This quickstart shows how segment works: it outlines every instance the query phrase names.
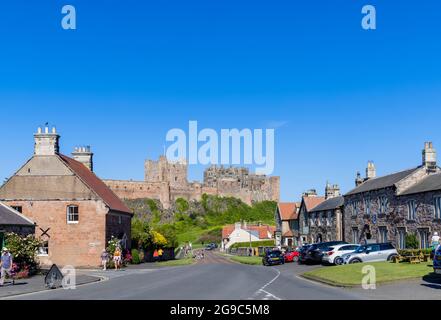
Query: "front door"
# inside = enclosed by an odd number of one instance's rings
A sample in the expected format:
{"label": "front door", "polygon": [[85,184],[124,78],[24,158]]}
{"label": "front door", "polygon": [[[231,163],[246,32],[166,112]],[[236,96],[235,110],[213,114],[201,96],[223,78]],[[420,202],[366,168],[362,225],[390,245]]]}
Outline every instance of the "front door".
{"label": "front door", "polygon": [[288,239],[288,247],[292,247],[293,245],[293,240],[292,239]]}

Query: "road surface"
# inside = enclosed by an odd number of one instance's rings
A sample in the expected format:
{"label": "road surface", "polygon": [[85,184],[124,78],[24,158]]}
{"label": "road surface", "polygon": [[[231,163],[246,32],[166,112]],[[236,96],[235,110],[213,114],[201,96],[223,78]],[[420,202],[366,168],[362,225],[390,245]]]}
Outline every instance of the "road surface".
{"label": "road surface", "polygon": [[122,271],[95,272],[92,274],[106,277],[106,281],[78,287],[74,290],[57,290],[12,297],[10,299],[41,300],[353,300],[376,299],[441,299],[441,293],[439,285],[434,284],[428,285],[423,284],[418,281],[402,282],[397,284],[382,286],[376,290],[348,289],[337,288],[312,282],[299,277],[300,274],[315,267],[291,264],[275,267],[251,266],[234,263],[227,259],[212,253],[208,253],[205,260],[191,266],[164,268],[132,268]]}

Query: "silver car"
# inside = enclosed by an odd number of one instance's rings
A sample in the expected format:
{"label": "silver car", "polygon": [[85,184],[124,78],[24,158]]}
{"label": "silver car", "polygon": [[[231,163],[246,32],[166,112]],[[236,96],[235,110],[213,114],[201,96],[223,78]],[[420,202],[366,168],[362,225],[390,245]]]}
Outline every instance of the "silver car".
{"label": "silver car", "polygon": [[343,255],[344,264],[348,264],[361,263],[372,262],[391,261],[395,256],[399,256],[397,250],[389,243],[381,243],[379,244],[373,244],[363,245],[359,247],[356,251]]}

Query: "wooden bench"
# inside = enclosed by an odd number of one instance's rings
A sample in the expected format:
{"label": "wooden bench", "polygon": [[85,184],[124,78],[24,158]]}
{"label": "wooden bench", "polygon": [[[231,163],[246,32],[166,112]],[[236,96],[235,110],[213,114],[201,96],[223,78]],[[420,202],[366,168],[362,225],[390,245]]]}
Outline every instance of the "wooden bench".
{"label": "wooden bench", "polygon": [[393,262],[396,263],[404,262],[408,262],[411,264],[418,264],[422,262],[424,258],[423,258],[420,256],[396,256],[393,258]]}

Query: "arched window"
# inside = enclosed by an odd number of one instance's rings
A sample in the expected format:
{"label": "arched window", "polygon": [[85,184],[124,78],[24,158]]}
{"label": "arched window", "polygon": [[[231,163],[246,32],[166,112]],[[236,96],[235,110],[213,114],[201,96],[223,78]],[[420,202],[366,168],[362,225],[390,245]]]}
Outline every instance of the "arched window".
{"label": "arched window", "polygon": [[71,205],[67,207],[67,223],[72,224],[77,224],[79,221],[79,207],[74,205]]}

